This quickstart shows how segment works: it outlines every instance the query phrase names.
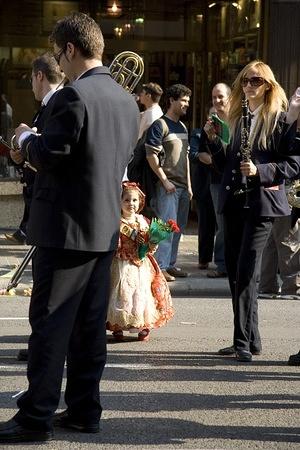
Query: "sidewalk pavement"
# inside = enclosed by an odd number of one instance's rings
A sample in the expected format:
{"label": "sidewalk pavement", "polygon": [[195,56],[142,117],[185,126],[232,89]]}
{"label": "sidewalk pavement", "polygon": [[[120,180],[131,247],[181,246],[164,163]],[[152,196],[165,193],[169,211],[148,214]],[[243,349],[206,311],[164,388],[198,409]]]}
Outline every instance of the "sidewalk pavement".
{"label": "sidewalk pavement", "polygon": [[[208,270],[198,270],[196,223],[190,221],[185,235],[183,235],[180,243],[177,266],[190,274],[187,278],[177,278],[176,281],[169,282],[170,289],[173,296],[182,297],[182,296],[219,297],[230,296],[228,278],[212,279],[206,277]],[[16,268],[22,261],[26,253],[30,247],[23,245],[18,245],[12,244],[5,238],[4,233],[13,231],[0,229],[0,289],[6,288]],[[28,288],[32,288],[31,262],[26,268],[19,284],[16,290],[16,295],[28,295]],[[209,270],[214,269],[215,265],[211,262]]]}

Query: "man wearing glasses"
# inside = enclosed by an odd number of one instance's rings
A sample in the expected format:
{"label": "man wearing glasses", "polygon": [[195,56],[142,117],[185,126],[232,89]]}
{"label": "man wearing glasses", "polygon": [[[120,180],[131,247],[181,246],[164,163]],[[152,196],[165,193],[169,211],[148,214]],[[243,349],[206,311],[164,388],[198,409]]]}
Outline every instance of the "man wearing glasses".
{"label": "man wearing glasses", "polygon": [[[73,13],[56,24],[50,38],[54,47],[55,57],[70,83],[55,95],[53,107],[42,135],[34,135],[28,126],[21,124],[16,130],[16,137],[21,147],[19,154],[38,169],[28,228],[28,242],[37,246],[34,262],[34,282],[29,315],[32,332],[29,342],[28,373],[29,388],[18,401],[19,411],[12,419],[0,425],[0,442],[48,441],[53,438],[53,425],[84,432],[95,433],[99,431],[99,421],[102,410],[99,397],[99,384],[106,360],[106,313],[108,299],[111,261],[118,242],[119,231],[121,180],[137,140],[139,125],[139,111],[133,98],[112,79],[108,68],[102,66],[103,37],[100,29],[93,19],[83,13]],[[65,393],[66,410],[53,420],[53,415],[59,404],[65,359],[67,359],[67,383]]]}

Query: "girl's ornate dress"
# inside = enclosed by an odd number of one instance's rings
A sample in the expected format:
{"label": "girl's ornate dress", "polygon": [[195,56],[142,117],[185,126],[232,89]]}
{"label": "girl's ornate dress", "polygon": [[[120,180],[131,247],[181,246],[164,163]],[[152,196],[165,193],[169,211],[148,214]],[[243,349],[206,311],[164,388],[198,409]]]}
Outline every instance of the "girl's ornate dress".
{"label": "girl's ornate dress", "polygon": [[150,329],[160,327],[170,320],[174,314],[170,292],[166,281],[155,259],[149,252],[143,260],[138,258],[138,244],[135,238],[137,232],[146,236],[149,225],[147,221],[142,215],[136,214],[136,219],[134,223],[121,219],[119,246],[111,266],[111,288],[107,318],[107,328],[112,331],[125,330],[137,331],[145,328]]}

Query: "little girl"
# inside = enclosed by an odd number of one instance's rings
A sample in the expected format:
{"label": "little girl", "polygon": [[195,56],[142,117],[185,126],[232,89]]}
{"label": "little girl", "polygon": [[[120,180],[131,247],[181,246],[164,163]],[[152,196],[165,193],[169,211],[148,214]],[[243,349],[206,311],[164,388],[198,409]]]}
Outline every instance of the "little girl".
{"label": "little girl", "polygon": [[142,210],[145,204],[145,196],[136,183],[128,182],[123,182],[121,205],[122,214],[121,219],[119,245],[111,267],[111,290],[107,318],[107,329],[111,330],[115,339],[119,341],[123,340],[123,330],[138,332],[138,340],[143,341],[149,340],[150,329],[161,327],[174,315],[170,292],[166,281],[157,263],[152,254],[157,246],[150,246],[150,251],[143,260],[139,259],[138,254],[139,244],[145,241],[149,224],[146,218],[138,213]]}

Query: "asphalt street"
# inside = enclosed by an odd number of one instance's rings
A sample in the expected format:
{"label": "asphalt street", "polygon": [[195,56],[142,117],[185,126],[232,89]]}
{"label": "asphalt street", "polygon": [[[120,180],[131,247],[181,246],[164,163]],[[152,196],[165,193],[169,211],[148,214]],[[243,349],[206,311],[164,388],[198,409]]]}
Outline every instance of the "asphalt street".
{"label": "asphalt street", "polygon": [[[208,298],[203,296],[173,298],[176,311],[174,319],[165,327],[152,332],[150,342],[138,342],[135,335],[129,335],[123,343],[115,343],[108,335],[108,361],[101,384],[103,414],[100,434],[84,434],[55,430],[55,440],[42,445],[21,445],[22,449],[135,449],[300,449],[300,395],[300,368],[287,366],[286,361],[289,354],[299,350],[299,301],[260,300],[260,322],[263,344],[263,355],[254,357],[252,364],[237,363],[234,358],[217,356],[216,349],[231,343],[232,327],[231,301],[229,297]],[[16,361],[17,350],[25,348],[30,329],[27,318],[29,297],[0,296],[0,372],[1,376],[0,411],[0,421],[8,420],[15,412],[18,393],[26,389],[26,364]],[[6,445],[0,445],[1,450],[14,447]],[[63,398],[58,409],[64,409]]]}

